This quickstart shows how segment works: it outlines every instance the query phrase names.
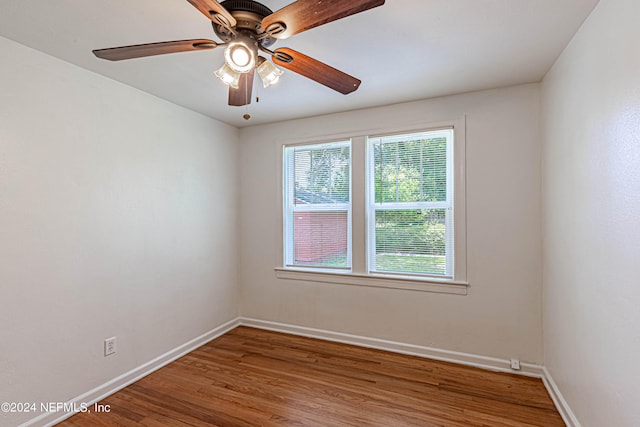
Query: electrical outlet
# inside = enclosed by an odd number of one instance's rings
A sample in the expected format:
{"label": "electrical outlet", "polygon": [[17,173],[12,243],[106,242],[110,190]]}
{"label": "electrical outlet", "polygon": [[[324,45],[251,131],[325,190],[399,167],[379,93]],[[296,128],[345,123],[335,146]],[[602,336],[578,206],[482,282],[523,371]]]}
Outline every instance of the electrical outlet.
{"label": "electrical outlet", "polygon": [[511,369],[515,370],[519,370],[521,369],[520,362],[518,359],[514,358],[513,357],[510,361]]}
{"label": "electrical outlet", "polygon": [[116,353],[116,338],[115,336],[104,340],[104,355],[105,357],[110,355]]}

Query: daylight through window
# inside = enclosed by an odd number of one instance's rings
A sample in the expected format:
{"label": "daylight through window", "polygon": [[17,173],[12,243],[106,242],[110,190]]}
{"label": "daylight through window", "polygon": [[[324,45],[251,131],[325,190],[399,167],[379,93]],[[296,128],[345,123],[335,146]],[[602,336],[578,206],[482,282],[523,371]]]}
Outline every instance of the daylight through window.
{"label": "daylight through window", "polygon": [[[283,158],[284,268],[294,268],[298,271],[344,273],[362,277],[394,278],[449,281],[463,283],[466,277],[464,223],[464,177],[463,162],[454,163],[454,153],[464,159],[464,145],[454,145],[454,128],[450,127],[426,131],[357,137],[347,140],[307,145],[285,145]],[[462,207],[459,215],[455,213],[456,202]],[[356,230],[357,241],[353,242],[352,230]],[[454,188],[461,191],[454,198]],[[454,184],[457,169],[459,181]]]}
{"label": "daylight through window", "polygon": [[350,170],[351,164],[350,141],[306,146],[292,146],[285,149],[284,175],[285,179],[285,266],[343,269],[349,269],[351,265],[350,256],[351,252],[350,237],[351,216],[350,191]]}
{"label": "daylight through window", "polygon": [[368,208],[367,212],[368,230],[368,271],[378,273],[394,273],[442,276],[451,277],[453,264],[453,237],[452,158],[452,146],[453,130],[445,130],[390,136],[368,138]]}

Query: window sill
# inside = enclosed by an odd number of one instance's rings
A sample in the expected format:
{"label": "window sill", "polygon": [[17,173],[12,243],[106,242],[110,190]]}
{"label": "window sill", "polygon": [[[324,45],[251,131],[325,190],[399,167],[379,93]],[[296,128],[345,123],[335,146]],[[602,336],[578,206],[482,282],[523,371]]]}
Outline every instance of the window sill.
{"label": "window sill", "polygon": [[359,286],[387,288],[462,295],[467,295],[467,290],[470,285],[466,282],[432,278],[418,278],[402,276],[372,275],[304,270],[300,269],[276,267],[274,269],[277,278],[295,280],[352,285]]}

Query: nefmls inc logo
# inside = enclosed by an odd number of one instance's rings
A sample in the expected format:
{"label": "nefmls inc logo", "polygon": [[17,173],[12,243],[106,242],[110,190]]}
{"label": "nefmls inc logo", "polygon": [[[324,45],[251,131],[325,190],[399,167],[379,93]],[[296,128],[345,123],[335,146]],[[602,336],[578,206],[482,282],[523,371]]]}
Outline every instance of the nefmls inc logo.
{"label": "nefmls inc logo", "polygon": [[41,412],[72,412],[76,413],[88,411],[88,407],[87,403],[65,402],[41,402],[40,406]]}

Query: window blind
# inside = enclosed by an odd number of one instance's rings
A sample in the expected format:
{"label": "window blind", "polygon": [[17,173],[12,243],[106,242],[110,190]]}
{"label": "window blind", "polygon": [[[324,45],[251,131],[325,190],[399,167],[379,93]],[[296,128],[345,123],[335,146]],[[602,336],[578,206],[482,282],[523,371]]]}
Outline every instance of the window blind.
{"label": "window blind", "polygon": [[452,145],[453,131],[448,129],[426,132],[369,138],[369,203],[368,214],[369,230],[368,259],[370,272],[452,276],[453,254],[452,170]]}
{"label": "window blind", "polygon": [[351,224],[351,163],[350,140],[309,146],[295,146],[285,147],[285,265],[323,268],[344,269],[350,268]]}

